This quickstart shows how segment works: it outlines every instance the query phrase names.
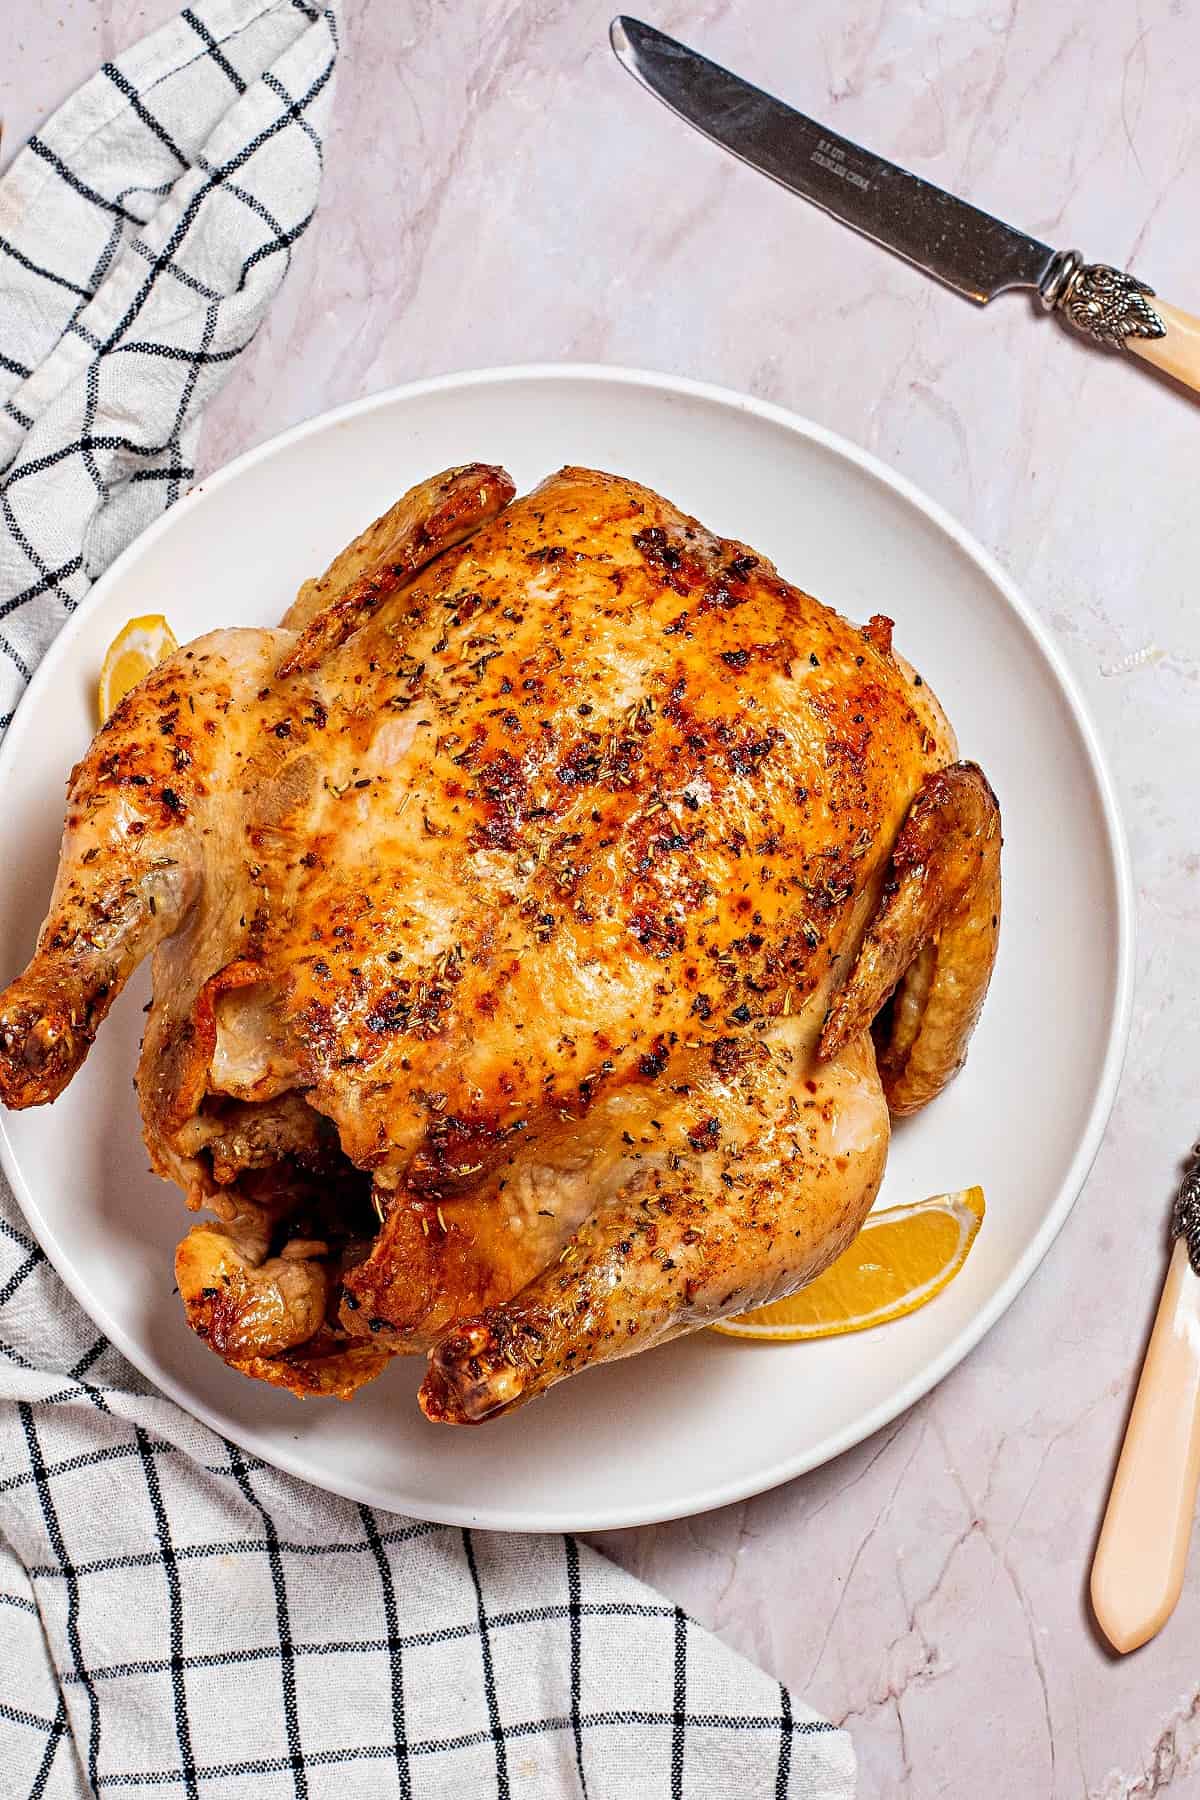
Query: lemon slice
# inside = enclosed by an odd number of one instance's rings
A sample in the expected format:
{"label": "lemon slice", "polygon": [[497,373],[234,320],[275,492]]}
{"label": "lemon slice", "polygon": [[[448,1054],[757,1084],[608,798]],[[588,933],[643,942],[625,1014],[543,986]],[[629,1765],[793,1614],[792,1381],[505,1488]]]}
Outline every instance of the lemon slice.
{"label": "lemon slice", "polygon": [[158,615],[147,615],[129,620],[111,643],[104,658],[99,680],[97,697],[99,720],[102,725],[121,701],[155,666],[180,647],[165,617]]}
{"label": "lemon slice", "polygon": [[860,1331],[910,1314],[939,1293],[962,1268],[985,1214],[983,1189],[977,1186],[869,1215],[856,1240],[814,1281],[799,1292],[756,1311],[718,1322],[712,1329],[725,1335],[771,1343],[809,1340]]}

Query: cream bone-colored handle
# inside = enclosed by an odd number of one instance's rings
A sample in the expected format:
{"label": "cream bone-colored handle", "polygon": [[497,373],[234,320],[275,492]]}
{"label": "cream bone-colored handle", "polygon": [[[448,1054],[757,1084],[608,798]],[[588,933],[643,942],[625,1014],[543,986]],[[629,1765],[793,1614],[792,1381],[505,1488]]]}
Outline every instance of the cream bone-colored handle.
{"label": "cream bone-colored handle", "polygon": [[1182,1587],[1200,1474],[1200,1278],[1192,1271],[1184,1238],[1175,1242],[1091,1570],[1091,1597],[1096,1618],[1115,1649],[1123,1653],[1135,1650],[1158,1632],[1174,1610]]}
{"label": "cream bone-colored handle", "polygon": [[1162,301],[1155,296],[1151,305],[1165,327],[1165,336],[1154,338],[1132,337],[1126,340],[1126,348],[1196,392],[1200,393],[1200,319]]}
{"label": "cream bone-colored handle", "polygon": [[1083,263],[1076,251],[1058,252],[1039,290],[1045,307],[1059,312],[1067,323],[1106,347],[1122,347],[1176,379],[1191,390],[1200,393],[1200,319],[1160,300],[1151,288],[1132,275],[1107,265]]}

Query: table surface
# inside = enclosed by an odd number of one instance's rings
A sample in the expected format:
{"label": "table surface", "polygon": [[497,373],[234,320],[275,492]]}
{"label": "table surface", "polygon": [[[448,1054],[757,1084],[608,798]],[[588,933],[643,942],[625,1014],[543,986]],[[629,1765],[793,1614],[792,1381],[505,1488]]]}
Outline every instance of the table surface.
{"label": "table surface", "polygon": [[[611,58],[598,0],[343,1],[343,59],[321,209],[264,329],[205,423],[201,473],[303,417],[394,383],[450,369],[546,358],[641,365],[711,379],[787,405],[868,447],[939,500],[1007,565],[1062,645],[1088,696],[1114,764],[1134,855],[1139,909],[1138,985],[1129,1061],[1103,1151],[1069,1224],[1023,1296],[962,1367],[907,1415],[858,1449],[780,1491],[699,1519],[604,1537],[602,1546],[854,1732],[864,1800],[979,1794],[1115,1799],[1200,1791],[1200,1555],[1174,1618],[1154,1643],[1124,1662],[1104,1650],[1086,1609],[1087,1566],[1164,1264],[1164,1219],[1200,1114],[1200,818],[1195,720],[1200,697],[1196,403],[1123,360],[1072,340],[1013,296],[979,312],[709,147],[641,93]],[[810,0],[802,7],[673,0],[656,21],[831,123],[1049,241],[1133,268],[1181,304],[1200,302],[1195,254],[1200,135],[1195,106],[1200,13],[1185,0],[1019,7],[1016,0]],[[63,0],[15,9],[0,73],[6,156],[101,61],[174,12],[174,0]]]}

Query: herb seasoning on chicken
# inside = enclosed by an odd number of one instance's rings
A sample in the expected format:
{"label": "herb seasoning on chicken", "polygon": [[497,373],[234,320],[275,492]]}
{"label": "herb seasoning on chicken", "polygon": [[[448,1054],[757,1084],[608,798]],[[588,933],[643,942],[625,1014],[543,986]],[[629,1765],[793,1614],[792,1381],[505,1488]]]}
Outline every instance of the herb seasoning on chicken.
{"label": "herb seasoning on chicken", "polygon": [[421,1404],[430,1418],[464,1423],[502,1412],[588,1365],[639,1351],[801,1287],[846,1246],[870,1208],[885,1166],[889,1116],[928,1102],[957,1070],[988,986],[998,932],[1000,828],[996,802],[979,768],[963,762],[936,699],[893,649],[887,617],[857,628],[791,585],[747,546],[720,538],[631,480],[569,467],[520,500],[503,470],[471,464],[416,487],[303,589],[278,630],[220,630],[176,652],[122,702],[73,774],[59,875],[34,961],[0,998],[0,1096],[12,1107],[52,1100],[79,1067],[108,1007],[136,963],[153,951],[154,994],[137,1079],[152,1164],[209,1215],[180,1244],[176,1276],[192,1328],[234,1368],[301,1393],[350,1394],[400,1352],[429,1353]]}

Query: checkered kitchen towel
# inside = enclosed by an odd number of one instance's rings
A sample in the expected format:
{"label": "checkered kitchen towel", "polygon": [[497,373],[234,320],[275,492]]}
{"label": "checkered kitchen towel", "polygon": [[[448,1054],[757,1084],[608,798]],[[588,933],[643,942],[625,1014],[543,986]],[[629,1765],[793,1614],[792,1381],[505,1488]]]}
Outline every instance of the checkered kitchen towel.
{"label": "checkered kitchen towel", "polygon": [[[721,1800],[784,1795],[849,1800],[854,1782],[850,1742],[652,1592],[572,1539],[493,1537],[415,1522],[325,1496],[241,1453],[155,1393],[97,1333],[58,1283],[0,1178],[0,1799],[163,1788],[194,1800],[344,1800],[356,1796]],[[98,572],[188,484],[201,411],[255,331],[315,205],[336,48],[335,16],[293,0],[215,0],[194,7],[97,76],[38,133],[0,184],[0,712],[6,723],[40,654]]]}

